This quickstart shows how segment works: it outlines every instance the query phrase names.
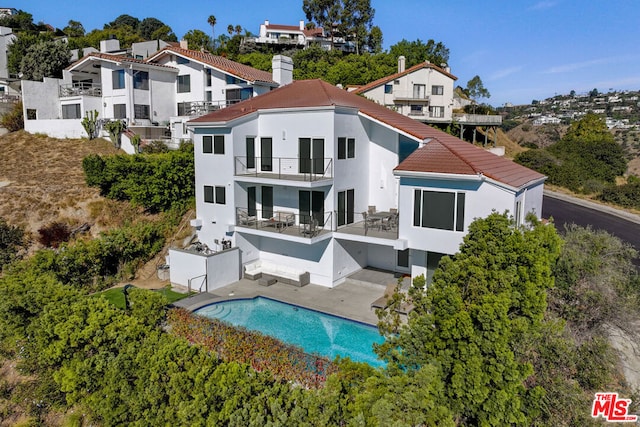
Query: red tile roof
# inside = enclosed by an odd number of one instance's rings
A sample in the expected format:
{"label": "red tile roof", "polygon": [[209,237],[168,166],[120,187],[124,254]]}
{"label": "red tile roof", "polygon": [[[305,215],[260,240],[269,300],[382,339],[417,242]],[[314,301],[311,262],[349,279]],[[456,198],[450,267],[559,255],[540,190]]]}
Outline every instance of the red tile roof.
{"label": "red tile roof", "polygon": [[425,68],[430,68],[435,70],[453,79],[453,80],[457,80],[457,77],[448,72],[442,68],[437,66],[434,64],[425,62],[421,62],[405,70],[405,71],[393,74],[374,81],[363,86],[362,86],[353,92],[357,94],[360,94],[379,86],[382,85],[418,70]]}
{"label": "red tile roof", "polygon": [[252,83],[257,82],[262,82],[275,86],[279,85],[273,79],[272,74],[266,71],[259,70],[249,66],[235,62],[223,57],[214,55],[209,53],[172,46],[167,46],[146,60],[152,63],[165,53],[172,52],[193,60],[203,63],[220,70],[226,73],[237,77]]}
{"label": "red tile roof", "polygon": [[190,121],[191,124],[217,123],[225,123],[259,111],[288,108],[343,107],[357,109],[359,113],[394,129],[419,141],[428,141],[424,147],[417,149],[394,170],[428,173],[450,173],[476,176],[480,174],[512,187],[519,188],[533,182],[544,180],[544,175],[529,169],[506,158],[498,156],[446,133],[393,111],[361,96],[351,93],[318,79],[296,81],[267,93],[236,104]]}

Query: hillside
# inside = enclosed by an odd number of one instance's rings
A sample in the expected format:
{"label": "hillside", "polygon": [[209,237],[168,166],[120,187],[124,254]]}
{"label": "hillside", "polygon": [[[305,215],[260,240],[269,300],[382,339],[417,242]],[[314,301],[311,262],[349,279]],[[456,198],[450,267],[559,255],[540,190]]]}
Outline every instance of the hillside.
{"label": "hillside", "polygon": [[82,159],[89,154],[114,154],[118,152],[108,141],[101,139],[91,141],[83,139],[55,139],[40,135],[33,135],[21,131],[3,135],[0,140],[0,216],[10,224],[22,227],[30,238],[31,249],[35,249],[38,228],[56,221],[64,222],[72,228],[86,223],[91,226],[91,233],[95,234],[114,222],[118,222],[126,217],[124,206],[112,201],[108,201],[99,195],[99,190],[86,185],[82,168]]}

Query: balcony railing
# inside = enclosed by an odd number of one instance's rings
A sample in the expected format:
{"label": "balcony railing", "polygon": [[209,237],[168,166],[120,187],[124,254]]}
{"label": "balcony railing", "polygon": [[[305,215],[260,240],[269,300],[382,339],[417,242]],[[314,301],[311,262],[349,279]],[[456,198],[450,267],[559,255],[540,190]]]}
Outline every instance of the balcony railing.
{"label": "balcony railing", "polygon": [[492,115],[470,114],[454,114],[454,120],[459,123],[463,124],[476,125],[502,125],[502,115]]}
{"label": "balcony railing", "polygon": [[360,213],[337,213],[337,231],[345,234],[390,239],[397,239],[398,235],[399,215],[397,211],[381,211],[383,212],[368,213],[364,212]]}
{"label": "balcony railing", "polygon": [[179,106],[178,116],[198,117],[220,109],[225,108],[241,101],[242,100],[221,100],[217,101],[197,101],[180,103]]}
{"label": "balcony railing", "polygon": [[332,231],[334,227],[333,222],[334,216],[332,212],[328,212],[307,214],[301,214],[291,211],[279,209],[260,209],[250,210],[246,208],[237,207],[236,210],[236,225],[240,227],[293,236],[312,238]]}
{"label": "balcony railing", "polygon": [[79,82],[81,83],[75,83],[64,85],[59,86],[59,97],[84,96],[93,96],[98,97],[102,96],[101,84],[95,83]]}
{"label": "balcony railing", "polygon": [[430,96],[425,93],[411,91],[393,90],[393,96],[394,100],[403,101],[421,101],[425,103],[429,103]]}
{"label": "balcony railing", "polygon": [[256,157],[236,156],[234,172],[236,176],[249,176],[284,180],[303,181],[308,182],[331,179],[333,178],[333,158],[311,159],[276,157]]}

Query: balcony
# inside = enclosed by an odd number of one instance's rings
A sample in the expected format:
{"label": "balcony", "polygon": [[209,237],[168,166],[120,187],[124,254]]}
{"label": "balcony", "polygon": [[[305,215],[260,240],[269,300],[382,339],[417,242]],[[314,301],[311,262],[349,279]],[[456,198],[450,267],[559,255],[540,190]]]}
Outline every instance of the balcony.
{"label": "balcony", "polygon": [[234,104],[239,102],[242,100],[236,100],[203,101],[186,102],[178,104],[178,116],[198,117]]}
{"label": "balcony", "polygon": [[300,182],[316,182],[325,181],[333,179],[333,158],[313,159],[290,158],[284,157],[257,157],[235,156],[234,175],[238,177],[250,177],[264,179],[286,180]]}
{"label": "balcony", "polygon": [[299,237],[309,239],[330,234],[333,229],[333,212],[326,212],[312,215],[306,214],[299,214],[291,211],[267,209],[257,209],[250,212],[248,208],[239,208],[236,208],[236,226],[244,229],[287,236]]}
{"label": "balcony", "polygon": [[481,126],[486,125],[498,126],[502,124],[502,115],[492,115],[470,114],[454,114],[453,118],[455,122],[462,124],[475,125]]}
{"label": "balcony", "polygon": [[372,238],[394,240],[398,239],[398,220],[399,216],[397,212],[379,212],[371,214],[361,213],[346,213],[324,212],[319,219],[317,215],[299,214],[291,211],[275,210],[263,210],[257,209],[251,212],[246,208],[236,208],[236,226],[248,230],[255,230],[261,233],[272,233],[287,237],[300,237],[309,239],[327,235],[332,232],[342,233],[345,237],[352,236],[357,240],[363,240],[360,238]]}
{"label": "balcony", "polygon": [[411,101],[424,103],[428,103],[430,99],[430,96],[420,91],[411,91],[393,90],[393,97],[394,101]]}
{"label": "balcony", "polygon": [[59,86],[59,97],[61,98],[65,97],[80,96],[88,96],[101,97],[102,95],[101,84],[95,83],[80,82],[71,84],[63,85]]}

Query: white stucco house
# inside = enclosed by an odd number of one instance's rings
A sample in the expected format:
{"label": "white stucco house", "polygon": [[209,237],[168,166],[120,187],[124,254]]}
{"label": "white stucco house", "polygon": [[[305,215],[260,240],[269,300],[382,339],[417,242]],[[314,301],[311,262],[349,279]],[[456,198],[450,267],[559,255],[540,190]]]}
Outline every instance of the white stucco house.
{"label": "white stucco house", "polygon": [[325,50],[337,49],[347,52],[355,52],[355,43],[347,40],[339,34],[334,34],[332,39],[331,35],[325,32],[323,28],[311,28],[307,29],[303,20],[300,20],[298,25],[292,25],[272,24],[269,20],[265,20],[260,26],[258,37],[244,37],[242,41],[243,45],[257,45],[274,47],[283,49],[298,48],[303,49],[315,45],[319,46]]}
{"label": "white stucco house", "polygon": [[[265,93],[292,80],[292,62],[289,58],[281,56],[274,57],[274,74],[262,71],[212,54],[169,45],[145,59],[137,59],[126,55],[100,52],[88,54],[64,70],[62,79],[45,78],[43,82],[22,81],[22,87],[25,123],[25,130],[31,133],[44,133],[50,136],[62,138],[75,138],[87,136],[80,122],[87,112],[98,111],[99,120],[124,120],[131,131],[141,136],[142,140],[170,139],[175,143],[190,138],[184,125],[188,120],[237,102]],[[115,46],[105,44],[103,48],[113,52]],[[112,44],[118,40],[109,40]]]}
{"label": "white stucco house", "polygon": [[442,255],[455,253],[474,218],[487,216],[494,210],[511,212],[520,224],[528,211],[540,216],[545,176],[368,100],[319,80],[295,81],[266,94],[192,120],[187,125],[194,133],[196,177],[196,219],[192,221],[198,240],[211,251],[171,250],[169,258],[171,282],[198,290],[212,290],[242,277],[257,278],[261,272],[283,277],[295,284],[312,283],[328,287],[339,285],[351,274],[368,266],[416,276],[422,274],[431,275]]}

